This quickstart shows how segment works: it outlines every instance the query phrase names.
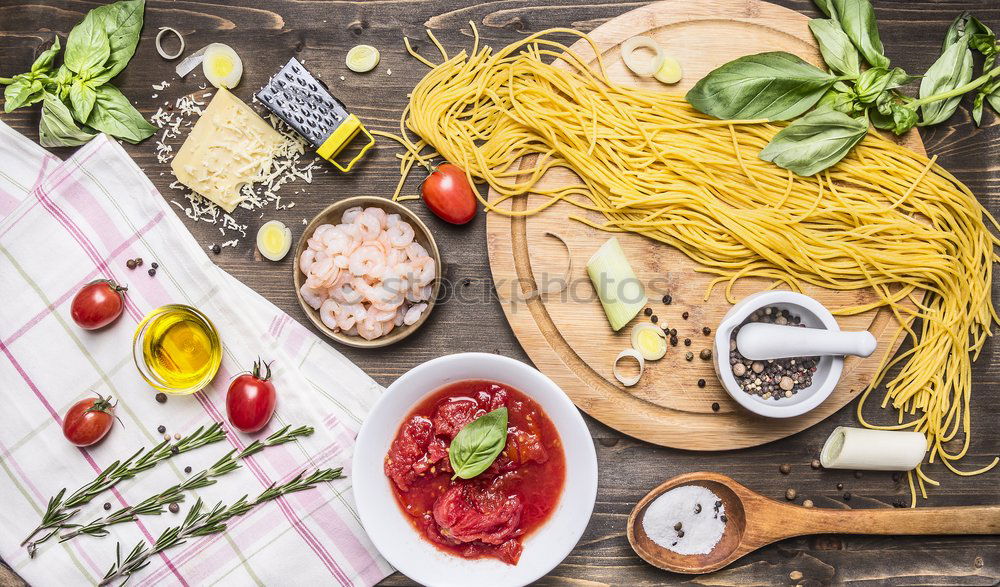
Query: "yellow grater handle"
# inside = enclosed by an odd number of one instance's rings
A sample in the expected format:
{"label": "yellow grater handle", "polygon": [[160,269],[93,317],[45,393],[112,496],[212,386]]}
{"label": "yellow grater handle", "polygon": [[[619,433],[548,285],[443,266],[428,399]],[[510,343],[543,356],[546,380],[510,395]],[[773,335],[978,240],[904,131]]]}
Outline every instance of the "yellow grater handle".
{"label": "yellow grater handle", "polygon": [[[338,127],[324,142],[317,150],[317,154],[330,162],[342,172],[349,172],[374,144],[375,140],[354,114],[350,114],[343,124]],[[334,159],[361,131],[367,136],[369,141],[351,161],[344,167]]]}

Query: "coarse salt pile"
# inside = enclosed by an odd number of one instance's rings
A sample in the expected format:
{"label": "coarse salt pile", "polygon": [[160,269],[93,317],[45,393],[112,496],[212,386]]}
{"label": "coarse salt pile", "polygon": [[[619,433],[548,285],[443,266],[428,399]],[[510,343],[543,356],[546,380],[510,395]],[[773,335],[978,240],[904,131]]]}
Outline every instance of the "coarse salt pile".
{"label": "coarse salt pile", "polygon": [[726,523],[725,509],[720,498],[709,489],[698,485],[685,485],[667,491],[654,500],[647,508],[641,522],[644,530],[649,538],[663,548],[682,555],[707,554],[713,550],[724,534]]}

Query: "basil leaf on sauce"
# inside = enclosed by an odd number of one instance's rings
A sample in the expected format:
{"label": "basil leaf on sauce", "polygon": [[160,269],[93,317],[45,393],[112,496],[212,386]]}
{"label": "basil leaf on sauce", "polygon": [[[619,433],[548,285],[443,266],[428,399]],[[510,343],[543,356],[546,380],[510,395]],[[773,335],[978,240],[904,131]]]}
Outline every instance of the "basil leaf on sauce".
{"label": "basil leaf on sauce", "polygon": [[462,428],[453,440],[449,448],[449,459],[454,472],[453,478],[471,479],[485,471],[494,461],[506,445],[508,417],[508,411],[505,406],[477,418]]}

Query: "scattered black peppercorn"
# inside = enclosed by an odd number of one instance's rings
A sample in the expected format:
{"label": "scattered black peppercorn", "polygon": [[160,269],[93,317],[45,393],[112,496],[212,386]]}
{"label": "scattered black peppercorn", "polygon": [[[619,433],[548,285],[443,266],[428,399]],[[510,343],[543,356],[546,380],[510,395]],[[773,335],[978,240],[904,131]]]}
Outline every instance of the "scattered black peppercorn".
{"label": "scattered black peppercorn", "polygon": [[678,521],[674,526],[674,530],[676,531],[680,531],[682,528],[682,522],[680,522]]}
{"label": "scattered black peppercorn", "polygon": [[821,462],[817,459],[811,459],[813,460],[809,463],[812,469],[817,470],[821,468]]}
{"label": "scattered black peppercorn", "polygon": [[179,450],[177,446],[171,446],[170,452],[175,455],[179,453]]}
{"label": "scattered black peppercorn", "polygon": [[709,349],[702,349],[699,354],[699,357],[703,360],[710,360],[712,357],[712,351]]}
{"label": "scattered black peppercorn", "polygon": [[702,331],[703,335],[707,336],[711,334],[711,330],[710,328],[706,326],[707,327],[703,327]]}
{"label": "scattered black peppercorn", "polygon": [[143,260],[140,256],[135,259],[135,263],[137,267],[143,265]]}
{"label": "scattered black peppercorn", "polygon": [[154,262],[150,264],[153,269],[158,269],[158,263]]}
{"label": "scattered black peppercorn", "polygon": [[797,491],[794,488],[790,488],[786,490],[785,495],[786,500],[787,500],[791,501],[795,499],[797,495]]}
{"label": "scattered black peppercorn", "polygon": [[689,318],[689,313],[686,311],[682,313],[682,317],[685,321],[686,320]]}
{"label": "scattered black peppercorn", "polygon": [[192,468],[191,466],[187,466],[183,469],[186,474],[190,474],[192,470]]}
{"label": "scattered black peppercorn", "polygon": [[850,501],[851,497],[851,496],[850,492],[845,492],[843,495],[843,499],[846,501]]}
{"label": "scattered black peppercorn", "polygon": [[685,534],[683,530],[681,530],[677,532],[677,536],[680,538],[683,538]]}
{"label": "scattered black peppercorn", "polygon": [[155,400],[159,403],[165,403],[167,400],[167,395],[161,392],[155,395]]}
{"label": "scattered black peppercorn", "polygon": [[791,469],[789,464],[782,464],[779,466],[779,470],[781,473],[786,475],[789,474]]}
{"label": "scattered black peppercorn", "polygon": [[684,345],[686,346],[690,346],[691,344],[691,339],[689,338],[685,338],[684,341]]}
{"label": "scattered black peppercorn", "polygon": [[671,295],[667,294],[663,296],[662,300],[663,304],[668,305],[672,303],[672,299]]}
{"label": "scattered black peppercorn", "polygon": [[670,344],[673,346],[677,346],[678,342],[678,338],[675,336],[671,336],[670,339]]}
{"label": "scattered black peppercorn", "polygon": [[705,379],[699,379],[697,382],[697,384],[699,388],[703,388],[706,386],[706,382]]}
{"label": "scattered black peppercorn", "polygon": [[157,428],[157,432],[161,434],[165,433],[166,429],[167,428],[163,425],[159,425]]}
{"label": "scattered black peppercorn", "polygon": [[219,244],[215,243],[217,244],[212,244],[211,248],[211,252],[214,254],[218,254],[221,252],[221,248]]}
{"label": "scattered black peppercorn", "polygon": [[656,323],[658,322],[658,316],[656,315],[652,315],[650,318],[651,322],[655,324]]}
{"label": "scattered black peppercorn", "polygon": [[670,331],[670,335],[675,337],[677,336],[677,332],[676,328],[671,328]]}
{"label": "scattered black peppercorn", "polygon": [[109,510],[112,508],[112,504],[109,502],[105,502],[103,506],[104,510]]}
{"label": "scattered black peppercorn", "polygon": [[721,407],[719,403],[717,402],[713,402],[712,406],[711,406],[713,411],[716,412],[718,412],[719,411]]}
{"label": "scattered black peppercorn", "polygon": [[151,276],[155,276],[156,272],[156,269],[150,268],[148,271],[148,275]]}
{"label": "scattered black peppercorn", "polygon": [[644,309],[644,314],[647,316],[651,316],[653,312],[654,311],[650,308],[648,307]]}
{"label": "scattered black peppercorn", "polygon": [[843,485],[842,483],[838,483],[836,486],[837,490],[842,490],[844,486]]}
{"label": "scattered black peppercorn", "polygon": [[692,352],[688,351],[685,355],[685,360],[688,361],[692,361],[694,357],[694,355]]}
{"label": "scattered black peppercorn", "polygon": [[168,508],[171,513],[177,513],[180,509],[178,504],[176,503],[173,503],[169,504]]}
{"label": "scattered black peppercorn", "polygon": [[702,507],[700,503],[698,505],[697,503],[694,510],[695,514],[700,514],[702,510]]}
{"label": "scattered black peppercorn", "polygon": [[727,517],[724,513],[720,516],[720,520],[724,523],[728,522],[727,521]]}
{"label": "scattered black peppercorn", "polygon": [[126,261],[126,265],[129,270],[133,269],[136,267],[136,263],[133,259],[129,259]]}

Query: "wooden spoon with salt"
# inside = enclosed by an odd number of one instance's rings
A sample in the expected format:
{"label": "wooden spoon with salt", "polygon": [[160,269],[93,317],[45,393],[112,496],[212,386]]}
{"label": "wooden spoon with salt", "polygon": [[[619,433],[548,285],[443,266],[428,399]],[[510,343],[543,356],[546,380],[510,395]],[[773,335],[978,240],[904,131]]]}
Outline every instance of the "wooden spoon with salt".
{"label": "wooden spoon with salt", "polygon": [[[1000,534],[1000,505],[903,509],[889,508],[846,510],[808,508],[767,498],[720,474],[705,472],[682,474],[665,482],[651,491],[637,503],[627,522],[627,536],[635,552],[650,564],[669,571],[692,574],[716,571],[751,552],[779,540],[802,535],[824,534],[915,535],[987,535]],[[682,555],[661,547],[648,537],[643,526],[643,518],[650,503],[666,491],[685,485],[699,485],[715,493],[723,503],[727,520],[723,536],[708,554]]]}

